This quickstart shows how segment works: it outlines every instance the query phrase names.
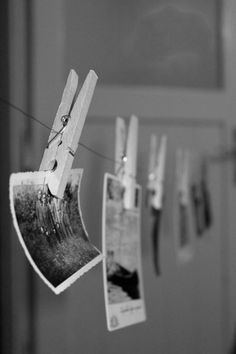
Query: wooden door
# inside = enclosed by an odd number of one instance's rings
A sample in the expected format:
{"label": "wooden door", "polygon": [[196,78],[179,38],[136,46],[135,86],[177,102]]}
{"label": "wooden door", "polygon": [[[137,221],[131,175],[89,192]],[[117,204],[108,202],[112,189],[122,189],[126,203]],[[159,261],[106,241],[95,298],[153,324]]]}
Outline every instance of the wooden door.
{"label": "wooden door", "polygon": [[[209,186],[212,206],[213,224],[209,231],[201,238],[197,237],[190,208],[190,232],[193,239],[194,258],[185,264],[178,264],[176,257],[175,243],[174,239],[178,230],[178,223],[175,217],[176,207],[175,199],[176,189],[175,157],[177,148],[183,147],[200,156],[214,152],[217,147],[221,146],[224,138],[224,126],[220,121],[210,122],[206,120],[160,119],[141,117],[140,121],[137,180],[143,187],[142,224],[142,256],[146,306],[147,310],[147,321],[112,333],[108,332],[106,326],[101,263],[81,278],[63,294],[56,297],[45,286],[41,281],[37,281],[37,311],[38,353],[75,353],[76,351],[84,353],[155,353],[182,354],[223,353],[222,329],[226,324],[224,307],[227,302],[224,279],[225,254],[224,250],[226,238],[222,230],[226,229],[224,214],[226,200],[224,192],[223,170],[221,165],[215,164],[209,166]],[[167,134],[168,142],[167,168],[165,182],[165,201],[160,234],[160,253],[161,275],[157,278],[153,270],[151,237],[152,219],[149,211],[145,206],[145,189],[147,177],[147,159],[151,133]],[[84,221],[90,237],[97,247],[101,249],[102,189],[104,172],[114,172],[113,163],[92,153],[80,146],[73,166],[85,168],[81,188],[81,204]],[[114,158],[115,119],[93,117],[88,119],[80,140],[91,148],[107,157]]]}

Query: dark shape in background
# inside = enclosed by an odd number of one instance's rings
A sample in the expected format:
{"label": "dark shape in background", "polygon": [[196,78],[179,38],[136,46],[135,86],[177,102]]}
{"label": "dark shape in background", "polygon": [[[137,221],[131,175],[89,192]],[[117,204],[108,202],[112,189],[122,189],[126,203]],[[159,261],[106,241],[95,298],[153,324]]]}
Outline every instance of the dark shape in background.
{"label": "dark shape in background", "polygon": [[194,221],[195,225],[196,233],[199,237],[202,236],[203,233],[205,229],[204,221],[204,217],[203,208],[204,208],[203,203],[203,197],[201,188],[199,184],[196,183],[191,186],[191,194],[190,192],[193,207],[193,211]]}
{"label": "dark shape in background", "polygon": [[210,193],[207,185],[207,181],[204,179],[202,179],[201,184],[203,196],[204,214],[205,225],[206,229],[209,229],[211,227],[213,220],[211,202],[210,197]]}
{"label": "dark shape in background", "polygon": [[153,262],[155,273],[157,276],[161,275],[160,260],[160,224],[161,220],[162,210],[159,209],[159,210],[152,207],[153,224],[152,235],[153,258]]}
{"label": "dark shape in background", "polygon": [[188,212],[187,206],[181,203],[180,202],[178,206],[179,208],[179,244],[180,248],[184,248],[184,247],[188,246],[189,241],[189,237]]}
{"label": "dark shape in background", "polygon": [[210,193],[208,179],[208,173],[207,162],[203,159],[201,166],[200,176],[199,181],[196,181],[191,187],[191,196],[193,208],[193,215],[195,224],[196,232],[197,236],[202,236],[205,231],[211,228],[213,221],[213,217]]}

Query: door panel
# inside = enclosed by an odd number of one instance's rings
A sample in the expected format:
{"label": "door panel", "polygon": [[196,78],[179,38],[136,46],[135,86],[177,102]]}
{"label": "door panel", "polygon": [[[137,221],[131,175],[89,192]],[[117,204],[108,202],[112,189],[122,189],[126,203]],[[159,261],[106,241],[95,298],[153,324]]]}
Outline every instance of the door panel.
{"label": "door panel", "polygon": [[[142,246],[144,286],[147,312],[147,321],[143,323],[110,333],[106,329],[102,274],[102,263],[86,274],[61,295],[56,296],[49,291],[41,281],[37,279],[37,334],[38,354],[53,353],[100,353],[104,354],[127,353],[200,354],[223,353],[222,330],[227,319],[222,314],[223,309],[222,304],[227,305],[227,291],[224,278],[225,266],[224,254],[222,244],[227,242],[227,235],[222,233],[225,228],[222,215],[226,197],[222,188],[222,165],[213,163],[209,168],[209,184],[213,214],[213,226],[202,238],[197,238],[193,227],[192,208],[190,212],[190,222],[194,245],[194,255],[192,261],[182,265],[177,263],[174,242],[174,236],[178,229],[175,213],[176,208],[175,199],[175,152],[178,147],[188,148],[192,151],[201,155],[212,152],[222,144],[224,129],[220,123],[194,119],[157,119],[141,118],[140,122],[138,152],[138,167],[137,180],[143,187],[142,226]],[[153,270],[151,237],[152,219],[145,205],[145,188],[147,176],[149,144],[151,133],[161,134],[166,133],[168,137],[167,165],[165,183],[165,201],[161,224],[160,245],[161,276],[157,278]],[[102,158],[79,146],[73,166],[85,169],[81,185],[81,206],[85,224],[92,242],[101,250],[101,230],[103,177],[105,172],[113,173],[114,167],[110,160]],[[82,142],[110,159],[114,157],[115,119],[89,117],[86,122],[81,138]]]}

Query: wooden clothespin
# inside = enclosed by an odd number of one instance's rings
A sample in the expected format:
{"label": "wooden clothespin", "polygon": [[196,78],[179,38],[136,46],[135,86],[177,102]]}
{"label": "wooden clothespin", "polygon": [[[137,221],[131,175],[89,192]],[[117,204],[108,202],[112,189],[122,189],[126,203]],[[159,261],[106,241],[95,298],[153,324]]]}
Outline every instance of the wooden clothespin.
{"label": "wooden clothespin", "polygon": [[157,136],[153,134],[151,135],[150,144],[149,158],[148,173],[147,188],[148,192],[152,193],[154,189],[155,171],[156,163],[157,163],[156,159],[157,151]]}
{"label": "wooden clothespin", "polygon": [[163,186],[165,169],[166,153],[166,137],[167,136],[163,135],[160,140],[159,146],[157,146],[157,135],[151,135],[150,145],[149,164],[149,170],[147,188],[148,193],[147,196],[148,203],[151,208],[151,212],[153,217],[152,238],[153,252],[153,263],[155,272],[157,276],[161,274],[160,265],[160,255],[159,257],[160,249],[159,241],[161,218],[162,213],[163,193]]}
{"label": "wooden clothespin", "polygon": [[77,149],[80,137],[88,111],[93,95],[97,80],[97,76],[95,72],[91,70],[88,74],[82,87],[77,97],[76,94],[78,83],[78,76],[74,70],[71,70],[67,80],[59,107],[52,127],[47,146],[44,153],[39,170],[52,171],[46,181],[51,194],[59,198],[63,197],[64,192],[73,161],[75,153]]}
{"label": "wooden clothespin", "polygon": [[180,204],[187,206],[189,203],[189,184],[190,164],[190,156],[189,151],[186,150],[184,151],[180,149],[177,152],[177,189],[179,197],[179,200]]}
{"label": "wooden clothespin", "polygon": [[160,141],[159,148],[157,148],[157,136],[152,134],[151,136],[150,145],[149,166],[149,170],[147,188],[151,195],[149,200],[150,206],[157,210],[157,209],[161,209],[163,201],[163,185],[165,172],[166,152],[166,147],[167,139],[165,135],[162,136]]}
{"label": "wooden clothespin", "polygon": [[176,234],[176,242],[178,259],[182,262],[188,261],[192,258],[193,254],[193,248],[192,237],[190,228],[189,215],[190,193],[189,189],[190,163],[190,155],[189,151],[181,149],[177,151],[177,188],[178,218],[178,237]]}
{"label": "wooden clothespin", "polygon": [[138,119],[136,116],[132,115],[130,119],[128,132],[123,118],[118,117],[116,121],[116,140],[115,157],[116,161],[115,168],[115,172],[117,176],[121,181],[124,188],[124,206],[126,209],[130,209],[134,208],[135,204],[135,191],[136,177],[137,155],[138,129]]}

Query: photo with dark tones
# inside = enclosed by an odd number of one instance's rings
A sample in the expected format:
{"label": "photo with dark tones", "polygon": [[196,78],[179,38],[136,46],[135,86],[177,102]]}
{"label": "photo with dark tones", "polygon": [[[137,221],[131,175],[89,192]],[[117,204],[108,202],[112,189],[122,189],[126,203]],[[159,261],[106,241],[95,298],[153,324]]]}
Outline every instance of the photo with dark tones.
{"label": "photo with dark tones", "polygon": [[79,192],[82,175],[82,170],[72,170],[66,186],[63,199],[56,198],[51,195],[46,184],[44,184],[46,172],[25,173],[13,174],[10,181],[11,207],[15,226],[20,240],[28,258],[36,270],[54,292],[57,294],[61,292],[85,272],[101,260],[101,255],[98,249],[92,245],[88,238],[83,222],[80,210],[79,199]]}
{"label": "photo with dark tones", "polygon": [[[120,181],[116,177],[106,174],[104,185],[103,216],[103,251],[106,258],[104,260],[104,283],[105,299],[107,310],[108,329],[116,329],[145,319],[144,307],[142,297],[141,257],[140,234],[140,196],[141,192],[140,188],[136,188],[136,201],[134,209],[127,210],[123,208],[123,203],[124,191]],[[123,305],[127,305],[124,310]],[[137,316],[134,315],[135,311]]]}

